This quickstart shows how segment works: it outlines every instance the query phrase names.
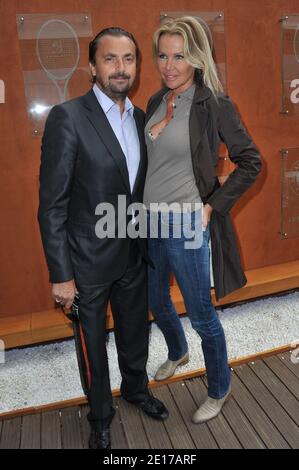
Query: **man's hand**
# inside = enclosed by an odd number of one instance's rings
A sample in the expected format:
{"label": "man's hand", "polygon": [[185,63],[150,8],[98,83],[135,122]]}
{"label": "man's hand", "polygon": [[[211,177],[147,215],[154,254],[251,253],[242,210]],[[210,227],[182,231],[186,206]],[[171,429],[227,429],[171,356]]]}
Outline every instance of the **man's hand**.
{"label": "man's hand", "polygon": [[64,282],[60,283],[53,283],[52,288],[52,296],[54,300],[67,308],[70,308],[73,302],[76,293],[78,293],[77,289],[76,288],[74,280]]}
{"label": "man's hand", "polygon": [[213,210],[212,205],[211,207],[208,203],[203,206],[202,215],[202,227],[204,231],[206,229],[208,224],[210,220],[211,214]]}

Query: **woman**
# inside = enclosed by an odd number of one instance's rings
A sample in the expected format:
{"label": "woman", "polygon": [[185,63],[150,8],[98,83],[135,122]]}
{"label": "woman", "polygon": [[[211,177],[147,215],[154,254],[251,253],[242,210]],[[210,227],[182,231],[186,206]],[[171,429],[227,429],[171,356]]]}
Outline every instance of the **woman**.
{"label": "woman", "polygon": [[[149,254],[156,269],[149,267],[149,301],[151,310],[165,338],[168,348],[168,359],[158,369],[155,380],[164,380],[173,375],[177,366],[188,362],[189,358],[187,341],[179,318],[171,301],[169,289],[171,271],[175,274],[192,326],[201,337],[208,382],[208,397],[192,418],[196,424],[216,417],[231,393],[230,376],[224,332],[210,297],[209,240],[211,236],[213,270],[216,299],[246,284],[246,279],[241,266],[229,213],[233,205],[256,178],[260,170],[261,164],[259,153],[242,125],[229,97],[223,94],[207,35],[202,25],[192,17],[165,20],[153,36],[153,53],[164,87],[148,101],[145,133],[148,151],[148,167],[144,195],[144,202],[148,210],[150,227],[156,219],[158,226],[158,232],[149,236]],[[236,168],[222,186],[218,181],[215,170],[218,158],[218,149],[221,140],[225,142]],[[180,211],[151,210],[160,202],[179,205]],[[199,243],[187,248],[186,241],[194,240],[194,232]],[[162,234],[166,227],[169,231],[169,238]],[[177,232],[178,226],[183,233],[178,239]],[[201,217],[202,231],[198,224]]]}

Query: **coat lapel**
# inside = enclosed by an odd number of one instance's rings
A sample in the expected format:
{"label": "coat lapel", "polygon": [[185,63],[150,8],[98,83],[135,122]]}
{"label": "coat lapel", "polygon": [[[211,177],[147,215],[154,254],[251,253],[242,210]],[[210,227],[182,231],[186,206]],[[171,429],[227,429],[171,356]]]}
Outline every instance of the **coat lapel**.
{"label": "coat lapel", "polygon": [[100,138],[106,147],[117,166],[123,178],[126,187],[129,193],[130,191],[129,176],[125,156],[109,122],[104,113],[93,91],[91,90],[84,96],[84,102],[85,108],[89,111],[87,115],[88,118],[96,130]]}
{"label": "coat lapel", "polygon": [[158,107],[163,97],[169,90],[168,88],[164,88],[159,91],[159,92],[155,94],[149,102],[147,108],[145,122],[147,123],[154,113]]}
{"label": "coat lapel", "polygon": [[195,92],[193,101],[190,112],[189,125],[190,138],[191,152],[194,156],[201,140],[208,123],[209,113],[203,103],[206,99],[210,97],[211,91],[207,87],[203,86],[197,86]]}
{"label": "coat lapel", "polygon": [[208,119],[209,114],[207,109],[197,102],[193,102],[190,112],[189,126],[190,138],[191,154],[194,156],[201,140],[207,125]]}

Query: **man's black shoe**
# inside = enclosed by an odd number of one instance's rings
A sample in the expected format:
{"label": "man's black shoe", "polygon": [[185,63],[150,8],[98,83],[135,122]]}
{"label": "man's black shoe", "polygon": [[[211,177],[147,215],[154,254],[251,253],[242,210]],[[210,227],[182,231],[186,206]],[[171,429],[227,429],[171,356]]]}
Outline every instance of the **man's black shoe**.
{"label": "man's black shoe", "polygon": [[92,429],[90,434],[89,441],[89,449],[111,449],[110,433],[109,429],[107,429],[103,431],[97,431],[94,429]]}
{"label": "man's black shoe", "polygon": [[168,418],[169,414],[168,410],[167,409],[161,401],[154,397],[150,395],[145,400],[141,402],[136,402],[132,404],[136,405],[139,408],[145,413],[152,418],[156,419],[157,420],[164,420]]}

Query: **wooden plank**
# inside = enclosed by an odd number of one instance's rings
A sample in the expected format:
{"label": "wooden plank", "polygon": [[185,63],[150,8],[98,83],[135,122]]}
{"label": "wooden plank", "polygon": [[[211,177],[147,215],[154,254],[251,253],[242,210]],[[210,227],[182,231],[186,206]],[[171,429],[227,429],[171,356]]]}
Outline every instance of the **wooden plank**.
{"label": "wooden plank", "polygon": [[158,399],[162,401],[167,408],[169,412],[169,417],[164,422],[171,444],[174,449],[192,449],[196,448],[196,447],[177,407],[173,399],[170,391],[168,386],[161,386],[155,390],[155,395]]}
{"label": "wooden plank", "polygon": [[81,435],[80,424],[79,411],[78,407],[73,407],[75,408],[65,409],[61,410],[62,437],[62,445],[64,449],[79,449],[83,448],[82,436]]}
{"label": "wooden plank", "polygon": [[291,370],[299,379],[299,363],[293,363],[291,359],[291,350],[290,352],[286,352],[282,354],[278,354],[278,357],[289,370]]}
{"label": "wooden plank", "polygon": [[256,401],[255,399],[243,384],[235,372],[232,375],[232,393],[235,400],[246,416],[267,448],[273,449],[290,448],[290,447],[286,441],[263,410]]}
{"label": "wooden plank", "polygon": [[116,398],[112,401],[114,402],[114,407],[116,412],[111,424],[111,443],[112,449],[126,449],[128,448],[128,444],[125,433],[124,427],[122,422],[122,418],[120,412],[120,407],[122,403],[123,400],[119,399],[120,398]]}
{"label": "wooden plank", "polygon": [[[234,434],[232,430],[225,419],[221,412],[217,417],[211,420],[206,423],[209,429],[218,445],[222,449],[237,449],[242,448],[240,443]],[[207,390],[203,380],[201,379],[195,379],[186,383],[192,395],[197,406],[197,408],[204,402],[207,397]],[[202,423],[197,426],[201,427]],[[229,406],[228,402],[225,406]]]}
{"label": "wooden plank", "polygon": [[[262,361],[257,361],[248,365],[259,378],[267,388],[275,397],[276,399],[294,421],[299,426],[299,405],[298,401],[294,396],[287,388],[284,384],[284,379],[281,375],[280,379],[276,376],[270,368]],[[299,386],[299,379],[298,381],[298,388]]]}
{"label": "wooden plank", "polygon": [[273,282],[290,278],[295,279],[299,279],[299,260],[295,260],[287,262],[258,268],[246,271],[246,275],[248,280],[247,285],[260,285],[266,282]]}
{"label": "wooden plank", "polygon": [[89,448],[88,444],[90,433],[90,425],[87,418],[87,415],[89,411],[89,406],[87,405],[83,405],[79,407],[79,412],[78,410],[80,420],[80,424],[82,440],[82,444],[84,449],[88,449]]}
{"label": "wooden plank", "polygon": [[218,449],[218,446],[211,432],[206,424],[200,425],[194,424],[191,419],[197,407],[186,383],[182,382],[178,382],[170,385],[168,385],[174,400],[181,414],[187,428],[195,444],[197,449]]}
{"label": "wooden plank", "polygon": [[248,366],[242,366],[236,369],[236,373],[250,392],[254,395],[255,399],[263,409],[288,443],[292,448],[296,448],[299,443],[299,430],[297,426],[265,386],[260,380],[252,371]]}
{"label": "wooden plank", "polygon": [[281,292],[299,287],[299,260],[288,262],[245,271],[248,283],[242,288],[236,290],[230,294],[222,298],[217,303],[213,290],[211,295],[214,305],[218,306],[242,301]]}
{"label": "wooden plank", "polygon": [[298,378],[294,374],[294,373],[287,368],[285,366],[277,357],[271,357],[263,359],[267,365],[283,382],[288,389],[292,392],[295,397],[299,400],[299,385]]}
{"label": "wooden plank", "polygon": [[[56,402],[51,403],[34,407],[30,407],[22,409],[14,410],[9,412],[5,412],[0,414],[0,419],[11,419],[15,417],[33,414],[43,413],[45,412],[67,408],[81,405],[86,404],[87,400],[85,396],[73,399]],[[120,392],[116,391],[116,392],[117,395]]]}
{"label": "wooden plank", "polygon": [[[34,407],[30,407],[22,409],[14,410],[8,412],[0,413],[0,419],[11,419],[20,416],[54,410],[76,406],[79,406],[87,403],[87,399],[85,395],[77,398],[47,404]],[[246,364],[249,362],[275,355],[279,353],[290,351],[290,344],[282,347],[276,348],[256,354],[248,356],[245,356],[239,359],[235,359],[229,362],[230,367],[234,368],[235,367],[242,364]],[[205,373],[205,369],[196,369],[196,370],[178,374],[163,382],[163,384],[167,384],[185,380],[203,375]],[[149,383],[149,387],[153,389],[161,386],[161,382],[151,381]],[[113,397],[120,397],[120,389],[114,389],[112,392]]]}
{"label": "wooden plank", "polygon": [[31,328],[32,341],[35,343],[64,338],[71,337],[73,336],[73,330],[71,322],[63,313],[58,307],[47,312],[38,312],[32,313]]}
{"label": "wooden plank", "polygon": [[3,421],[1,437],[0,445],[0,449],[19,449],[20,445],[21,429],[21,417],[19,417],[11,420],[7,420]]}
{"label": "wooden plank", "polygon": [[61,437],[61,433],[60,412],[58,411],[49,411],[41,414],[41,449],[62,449]]}
{"label": "wooden plank", "polygon": [[0,323],[1,339],[7,336],[20,333],[25,333],[26,331],[30,331],[31,327],[31,313],[27,313],[29,314],[0,317]]}
{"label": "wooden plank", "polygon": [[[255,430],[245,415],[236,402],[232,396],[229,401],[225,405],[222,409],[222,414],[226,419],[238,440],[243,448],[247,449],[266,448],[262,441],[257,434]],[[204,376],[203,381],[207,388],[207,380]]]}
{"label": "wooden plank", "polygon": [[222,412],[241,444],[244,449],[261,449],[266,447],[245,415],[234,399],[233,396],[229,401],[225,407],[224,405]]}
{"label": "wooden plank", "polygon": [[141,411],[134,405],[129,403],[122,399],[119,407],[120,415],[129,449],[149,449],[150,445],[146,435],[140,415]]}
{"label": "wooden plank", "polygon": [[[0,419],[11,419],[20,416],[28,415],[29,414],[42,413],[46,411],[56,410],[70,407],[83,405],[87,403],[87,399],[85,395],[77,398],[47,404],[34,407],[30,407],[22,409],[14,410],[8,412],[0,413]],[[234,368],[235,367],[242,364],[246,364],[250,361],[255,361],[262,358],[268,357],[283,351],[290,351],[290,345],[273,349],[249,356],[245,356],[239,359],[236,359],[229,362],[230,367]],[[177,374],[162,383],[167,384],[185,380],[203,375],[205,373],[205,369],[198,369],[181,374]],[[148,386],[153,389],[161,386],[161,382],[151,381]],[[120,397],[120,389],[114,389],[112,392],[113,397]]]}
{"label": "wooden plank", "polygon": [[172,445],[167,433],[164,422],[158,421],[160,420],[155,420],[151,418],[142,412],[141,417],[143,424],[149,443],[151,449],[172,449]]}
{"label": "wooden plank", "polygon": [[32,343],[31,330],[31,313],[27,314],[14,316],[4,317],[0,317],[0,324],[1,338],[4,342],[6,349],[14,347],[21,345],[27,345]]}
{"label": "wooden plank", "polygon": [[[221,449],[241,449],[242,447],[236,436],[234,434],[229,425],[224,417],[223,413],[221,413],[214,419],[209,421],[207,424],[214,437],[218,444]],[[224,406],[228,406],[227,404]]]}
{"label": "wooden plank", "polygon": [[157,420],[151,418],[144,413],[141,413],[141,417],[146,434],[149,442],[152,449],[172,449],[172,445],[167,433],[164,422]]}
{"label": "wooden plank", "polygon": [[20,449],[40,449],[41,445],[41,414],[34,414],[32,415],[27,415],[22,418],[21,436],[21,440]]}

